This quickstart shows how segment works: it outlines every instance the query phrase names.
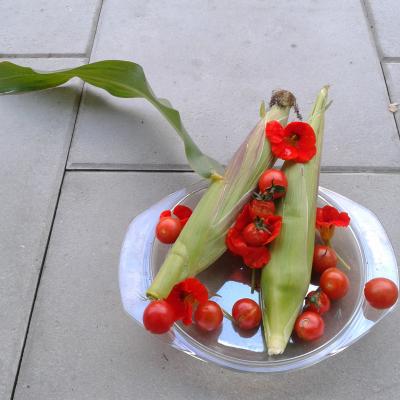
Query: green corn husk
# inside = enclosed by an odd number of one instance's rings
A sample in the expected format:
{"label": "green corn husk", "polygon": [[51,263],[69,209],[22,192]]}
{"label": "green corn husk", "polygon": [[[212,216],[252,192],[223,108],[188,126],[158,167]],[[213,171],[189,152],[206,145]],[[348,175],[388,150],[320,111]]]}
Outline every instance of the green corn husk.
{"label": "green corn husk", "polygon": [[281,233],[271,246],[271,259],[268,265],[262,270],[261,287],[264,331],[269,355],[283,354],[293,329],[294,324],[302,305],[310,283],[315,234],[316,205],[324,123],[324,113],[327,107],[327,101],[328,87],[324,87],[320,92],[314,105],[309,121],[315,132],[317,141],[317,154],[306,164],[286,162],[282,168],[288,178],[288,187],[286,195],[277,208],[277,214],[282,215],[283,221]]}
{"label": "green corn husk", "polygon": [[284,125],[286,125],[291,107],[295,104],[295,97],[287,91],[279,91],[274,94],[271,101],[274,105],[255,127],[230,161],[223,177],[213,180],[210,186],[196,207],[192,215],[174,244],[169,251],[164,262],[150,287],[147,291],[147,295],[152,298],[166,298],[175,284],[188,277],[196,275],[208,267],[226,251],[225,238],[227,231],[234,221],[242,206],[247,202],[259,179],[264,170],[272,166],[275,160],[271,152],[269,143],[265,138],[265,125],[267,121],[278,120]]}

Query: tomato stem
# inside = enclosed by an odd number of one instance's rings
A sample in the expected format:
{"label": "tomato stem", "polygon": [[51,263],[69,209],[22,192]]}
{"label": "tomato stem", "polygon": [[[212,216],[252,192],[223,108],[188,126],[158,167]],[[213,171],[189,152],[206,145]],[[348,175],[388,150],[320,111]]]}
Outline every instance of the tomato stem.
{"label": "tomato stem", "polygon": [[253,268],[252,267],[251,280],[251,292],[253,295],[255,288],[256,274],[256,270]]}
{"label": "tomato stem", "polygon": [[221,307],[221,309],[223,313],[224,317],[225,317],[232,322],[236,322],[235,321],[231,314],[227,312],[224,308]]}
{"label": "tomato stem", "polygon": [[205,285],[204,285],[207,289],[209,296],[210,300],[213,297],[217,297],[221,298],[222,296],[218,294],[218,293],[211,290]]}

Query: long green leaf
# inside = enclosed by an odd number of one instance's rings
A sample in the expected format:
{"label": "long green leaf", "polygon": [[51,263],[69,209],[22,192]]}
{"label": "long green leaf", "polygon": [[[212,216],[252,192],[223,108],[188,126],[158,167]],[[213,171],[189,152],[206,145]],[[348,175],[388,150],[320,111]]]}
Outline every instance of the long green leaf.
{"label": "long green leaf", "polygon": [[218,162],[202,153],[188,133],[182,123],[179,112],[172,107],[168,100],[156,97],[147,80],[142,67],[134,62],[115,60],[106,60],[85,65],[70,69],[48,72],[39,72],[27,67],[20,66],[9,62],[0,62],[0,93],[19,93],[53,88],[63,84],[76,76],[85,82],[105,90],[114,96],[125,98],[143,98],[149,101],[163,115],[176,131],[184,143],[185,153],[190,165],[197,173],[206,178],[218,174],[222,174],[223,168]]}

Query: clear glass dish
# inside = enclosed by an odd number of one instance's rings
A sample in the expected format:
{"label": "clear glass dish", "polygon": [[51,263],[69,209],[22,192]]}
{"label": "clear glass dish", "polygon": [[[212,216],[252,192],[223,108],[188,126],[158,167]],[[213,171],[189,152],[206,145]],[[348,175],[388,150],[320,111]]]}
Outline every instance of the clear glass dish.
{"label": "clear glass dish", "polygon": [[[169,333],[160,336],[160,338],[175,348],[201,360],[214,363],[224,367],[240,371],[255,372],[283,372],[308,367],[345,349],[364,335],[394,308],[381,311],[370,308],[363,295],[363,287],[366,282],[375,277],[386,277],[399,284],[397,265],[393,250],[385,231],[375,215],[371,211],[347,198],[327,189],[319,187],[319,206],[329,204],[340,210],[345,210],[351,217],[351,227],[346,229],[337,229],[333,242],[334,247],[338,252],[352,267],[348,274],[351,284],[350,291],[344,299],[334,303],[332,308],[325,318],[326,328],[323,338],[312,343],[302,343],[291,340],[284,354],[272,357],[267,355],[261,327],[256,332],[246,333],[237,331],[230,321],[224,317],[223,326],[216,332],[209,334],[199,331],[195,325],[187,327],[176,323]],[[181,203],[192,207],[196,205],[207,186],[205,181],[173,193],[139,215],[132,221],[126,234],[121,252],[119,270],[119,279],[122,302],[125,310],[141,326],[143,312],[148,303],[145,297],[145,293],[165,257],[168,247],[155,240],[154,233],[160,212]],[[225,253],[215,264],[199,275],[199,279],[206,284],[209,289],[221,296],[212,298],[229,312],[238,298],[248,297],[258,301],[258,293],[251,294],[248,270],[242,264],[240,258]]]}

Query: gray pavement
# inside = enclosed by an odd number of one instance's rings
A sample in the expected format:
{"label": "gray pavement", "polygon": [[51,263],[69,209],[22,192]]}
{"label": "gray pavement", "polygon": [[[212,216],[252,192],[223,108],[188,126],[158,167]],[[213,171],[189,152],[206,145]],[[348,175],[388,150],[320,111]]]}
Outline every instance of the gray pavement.
{"label": "gray pavement", "polygon": [[100,10],[101,0],[71,0],[65,1],[37,0],[30,1],[22,0],[1,0],[0,5],[0,13],[2,20],[0,27],[0,55],[20,55],[45,56],[61,56],[81,57],[91,50],[96,25]]}
{"label": "gray pavement", "polygon": [[[79,83],[47,93],[34,93],[24,96],[0,97],[0,118],[1,122],[0,145],[0,222],[0,252],[1,256],[0,283],[0,399],[7,398],[15,378],[27,327],[30,312],[51,228],[52,221],[63,176],[77,110],[81,84]],[[58,68],[83,61],[64,59],[58,60],[20,59],[21,63],[40,68]]]}
{"label": "gray pavement", "polygon": [[[199,362],[170,348],[135,325],[121,310],[117,277],[118,255],[124,232],[131,219],[159,198],[198,179],[193,173],[188,173],[181,145],[172,130],[150,106],[138,100],[118,100],[86,86],[81,99],[81,83],[75,82],[54,91],[0,99],[0,255],[0,399],[228,399],[344,399],[396,399],[400,386],[400,346],[396,338],[400,317],[399,310],[347,351],[314,367],[287,375],[275,376],[240,374]],[[1,1],[0,12],[5,23],[0,26],[0,57],[41,69],[61,68],[107,58],[129,59],[142,64],[157,95],[169,98],[181,112],[185,125],[205,151],[225,163],[256,121],[259,103],[273,88],[286,87],[294,91],[305,116],[320,85],[331,83],[334,103],[328,112],[321,184],[359,202],[378,214],[400,256],[400,234],[398,202],[400,195],[400,139],[395,117],[388,110],[389,102],[400,102],[400,49],[398,45],[400,5],[397,1],[291,1],[171,1],[167,2],[115,0],[53,2],[41,0],[24,1]]]}
{"label": "gray pavement", "polygon": [[[255,125],[260,101],[269,95],[264,88],[288,87],[295,93],[305,117],[309,113],[316,91],[325,84],[332,84],[331,95],[335,102],[329,117],[336,122],[327,127],[323,166],[396,167],[400,158],[400,147],[397,131],[391,114],[382,112],[387,106],[387,91],[374,45],[362,9],[358,1],[305,2],[303,12],[297,17],[297,1],[282,1],[277,8],[260,1],[236,2],[234,8],[229,0],[210,2],[199,0],[188,3],[176,0],[168,1],[169,7],[159,7],[157,2],[132,1],[119,8],[119,0],[111,0],[104,3],[91,60],[118,58],[135,60],[143,66],[156,93],[171,100],[184,117],[184,123],[197,141],[209,154],[225,163],[242,141],[245,134]],[[178,139],[167,124],[150,105],[133,100],[116,100],[89,87],[84,95],[68,163],[70,168],[91,168],[103,165],[121,165],[126,169],[187,169],[186,162]],[[126,37],[136,38],[133,42]]]}

